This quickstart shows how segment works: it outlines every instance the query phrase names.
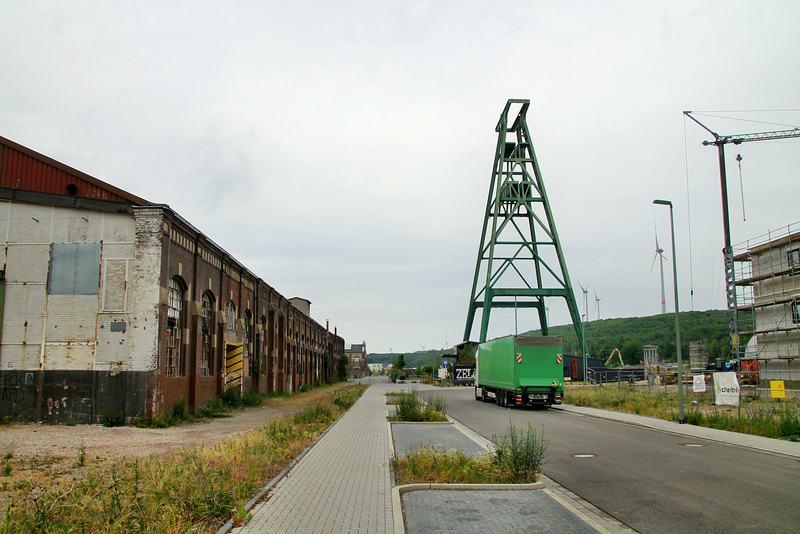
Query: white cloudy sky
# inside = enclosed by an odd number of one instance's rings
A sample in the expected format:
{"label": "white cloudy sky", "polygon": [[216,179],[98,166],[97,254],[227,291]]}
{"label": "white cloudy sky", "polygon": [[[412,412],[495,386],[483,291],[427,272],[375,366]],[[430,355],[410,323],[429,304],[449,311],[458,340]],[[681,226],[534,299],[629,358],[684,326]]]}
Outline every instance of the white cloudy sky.
{"label": "white cloudy sky", "polygon": [[[699,144],[710,136],[681,115],[690,109],[777,125],[697,116],[722,135],[800,126],[800,3],[793,1],[408,1],[182,2],[3,1],[0,5],[0,135],[154,202],[168,204],[287,297],[308,297],[317,321],[330,320],[349,343],[366,340],[370,352],[408,351],[452,345],[462,338],[496,139],[494,127],[508,97],[531,99],[528,122],[573,281],[590,284],[589,317],[596,320],[595,290],[602,318],[652,315],[661,312],[658,267],[650,272],[654,251],[654,224],[670,258],[668,209],[651,204],[654,197],[674,200],[681,310],[724,308],[720,195],[716,150]],[[798,221],[800,142],[789,140],[728,147],[733,242],[741,242]],[[489,335],[513,333],[513,318],[499,315]],[[741,153],[747,221],[743,221],[736,153]],[[569,322],[565,307],[551,305],[551,324]],[[674,306],[668,278],[668,309]]]}

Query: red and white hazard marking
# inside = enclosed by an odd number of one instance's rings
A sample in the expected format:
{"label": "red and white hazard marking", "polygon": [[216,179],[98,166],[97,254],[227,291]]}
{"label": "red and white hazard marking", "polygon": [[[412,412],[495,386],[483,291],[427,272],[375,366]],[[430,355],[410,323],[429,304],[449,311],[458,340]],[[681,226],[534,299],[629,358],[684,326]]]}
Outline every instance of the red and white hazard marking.
{"label": "red and white hazard marking", "polygon": [[521,353],[517,353],[516,356],[516,361],[517,363],[521,363],[522,361],[522,355]]}
{"label": "red and white hazard marking", "polygon": [[563,358],[562,354],[557,354],[556,359],[558,364],[562,364],[563,362]]}

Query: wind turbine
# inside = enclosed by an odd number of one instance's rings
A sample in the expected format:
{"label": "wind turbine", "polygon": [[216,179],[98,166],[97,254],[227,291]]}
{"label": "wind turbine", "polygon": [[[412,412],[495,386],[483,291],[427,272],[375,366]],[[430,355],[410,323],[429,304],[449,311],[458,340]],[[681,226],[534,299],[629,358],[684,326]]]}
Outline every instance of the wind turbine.
{"label": "wind turbine", "polygon": [[598,298],[595,289],[594,294],[595,299],[596,303],[596,306],[597,320],[600,320],[600,301],[604,299]]}
{"label": "wind turbine", "polygon": [[588,284],[585,288],[578,281],[578,283],[582,290],[584,297],[584,313],[586,317],[586,321],[588,322],[589,321],[588,312],[588,289],[591,285],[592,284]]}
{"label": "wind turbine", "polygon": [[[585,337],[586,330],[585,325],[582,330],[583,340],[582,338],[583,354],[583,381],[588,383],[588,355],[586,350],[586,346]],[[588,293],[588,289],[591,284],[588,284],[585,289],[578,281],[578,283],[583,292],[584,298],[584,314],[586,318],[586,324],[589,320],[588,315],[588,301],[587,297]]]}
{"label": "wind turbine", "polygon": [[660,256],[660,266],[661,288],[661,300],[662,314],[666,314],[665,291],[664,281],[663,266],[664,256],[663,254],[664,250],[659,247],[657,236],[657,231],[655,231],[655,227],[654,225],[655,240],[656,246],[654,258],[652,263],[650,272],[652,272],[656,259]]}

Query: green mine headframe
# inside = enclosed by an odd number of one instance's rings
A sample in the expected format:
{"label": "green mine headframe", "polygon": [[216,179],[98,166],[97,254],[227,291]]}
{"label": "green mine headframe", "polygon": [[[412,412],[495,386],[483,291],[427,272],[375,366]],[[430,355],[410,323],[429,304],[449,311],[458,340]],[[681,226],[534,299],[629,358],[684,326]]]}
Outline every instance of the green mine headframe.
{"label": "green mine headframe", "polygon": [[540,171],[526,121],[526,114],[530,104],[530,100],[508,99],[496,128],[498,135],[495,157],[464,336],[465,342],[470,338],[476,311],[482,309],[480,342],[486,342],[491,308],[536,308],[543,336],[548,336],[548,324],[546,299],[565,298],[580,344],[583,340],[581,320]]}

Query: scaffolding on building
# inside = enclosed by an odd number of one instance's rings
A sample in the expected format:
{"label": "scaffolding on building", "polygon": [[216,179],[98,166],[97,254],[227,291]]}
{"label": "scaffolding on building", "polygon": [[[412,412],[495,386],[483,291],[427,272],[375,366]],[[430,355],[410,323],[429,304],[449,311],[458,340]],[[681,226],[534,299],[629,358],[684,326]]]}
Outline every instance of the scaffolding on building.
{"label": "scaffolding on building", "polygon": [[742,289],[737,292],[737,305],[739,312],[739,331],[743,339],[750,339],[744,351],[741,373],[757,373],[759,382],[773,380],[800,381],[800,292],[800,221],[736,245],[733,252],[736,269],[736,285]]}

